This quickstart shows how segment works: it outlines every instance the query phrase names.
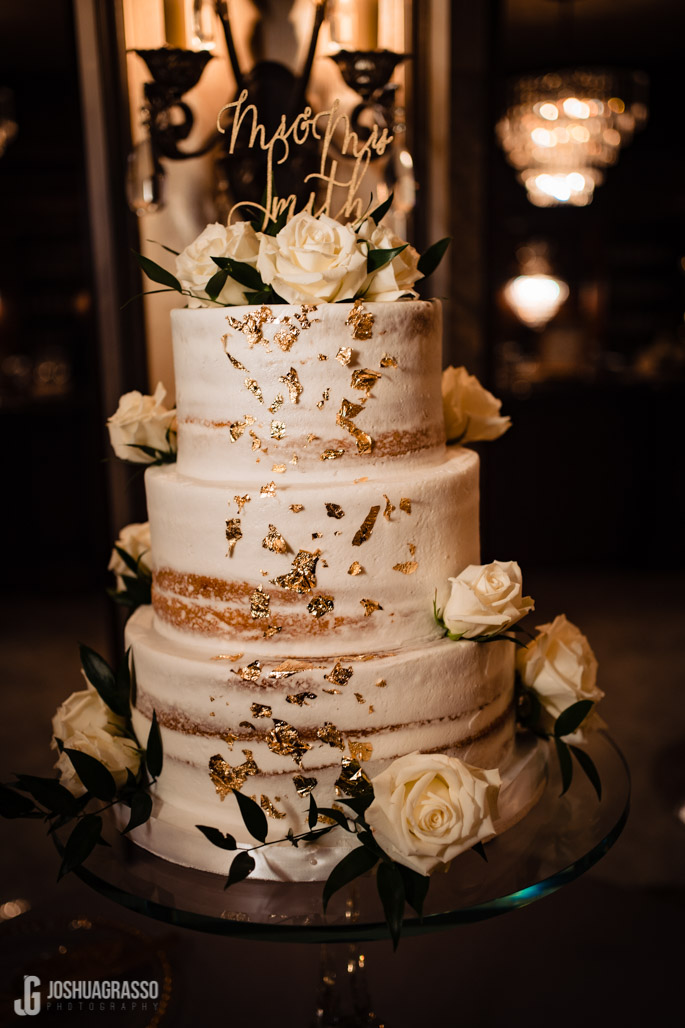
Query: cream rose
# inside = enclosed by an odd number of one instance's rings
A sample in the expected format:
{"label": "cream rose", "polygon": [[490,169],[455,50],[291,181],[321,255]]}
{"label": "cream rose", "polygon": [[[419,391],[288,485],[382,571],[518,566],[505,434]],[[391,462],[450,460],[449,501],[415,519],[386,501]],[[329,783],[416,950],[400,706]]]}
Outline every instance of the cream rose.
{"label": "cream rose", "polygon": [[108,708],[92,685],[86,680],[86,689],[74,692],[59,706],[52,720],[53,737],[51,747],[58,748],[55,739],[59,739],[66,744],[66,740],[72,737],[78,732],[102,731],[112,735],[120,734],[125,724],[124,719],[117,715]]}
{"label": "cream rose", "polygon": [[[90,728],[86,731],[78,730],[68,738],[63,740],[65,748],[79,750],[98,760],[110,771],[118,788],[124,787],[127,779],[127,770],[136,775],[140,765],[140,753],[134,741],[128,738],[111,734],[107,731],[99,728]],[[66,753],[62,752],[54,766],[60,773],[60,781],[74,796],[79,797],[87,791],[74,769],[70,759]]]}
{"label": "cream rose", "polygon": [[276,236],[261,236],[257,268],[264,282],[272,286],[276,293],[289,303],[333,302],[353,298],[366,280],[366,253],[352,228],[338,223],[325,215],[316,218],[304,211],[295,215]]}
{"label": "cream rose", "polygon": [[532,598],[522,596],[522,578],[519,566],[516,562],[495,561],[483,566],[469,565],[458,577],[448,579],[452,584],[452,592],[442,615],[445,624],[449,631],[467,639],[496,634],[510,627],[535,608]]}
{"label": "cream rose", "polygon": [[516,661],[518,670],[524,685],[535,692],[545,710],[555,719],[568,707],[580,700],[591,700],[596,703],[605,695],[596,685],[597,671],[597,661],[587,639],[574,624],[563,615],[559,615],[550,623],[538,627],[538,636],[524,649],[518,650]]}
{"label": "cream rose", "polygon": [[[208,282],[219,270],[211,257],[228,257],[256,268],[259,246],[259,236],[248,221],[239,221],[227,226],[216,223],[207,226],[200,235],[176,257],[176,275],[184,289],[195,295],[188,298],[188,306],[192,308],[211,306],[212,302],[207,295],[205,288]],[[242,305],[246,303],[245,288],[229,276],[217,299],[219,303],[227,305]]]}
{"label": "cream rose", "polygon": [[[122,529],[116,542],[115,546],[124,551],[140,564],[141,571],[150,573],[149,555],[147,560],[143,559],[150,553],[151,543],[149,522],[129,524]],[[112,571],[116,576],[116,591],[124,591],[126,586],[121,576],[126,575],[131,576],[132,572],[115,548],[113,548],[108,566],[108,570]]]}
{"label": "cream rose", "polygon": [[154,395],[144,395],[137,391],[124,394],[120,399],[118,409],[107,421],[111,444],[117,457],[126,461],[146,464],[154,462],[155,458],[137,447],[143,445],[164,453],[174,452],[176,448],[175,411],[167,409],[163,404],[166,392],[161,382],[157,385]]}
{"label": "cream rose", "polygon": [[507,431],[511,424],[510,417],[500,416],[501,402],[482,386],[476,377],[468,373],[464,367],[455,368],[451,366],[443,370],[442,381],[443,407],[447,439],[463,443],[482,440],[493,440]]}
{"label": "cream rose", "polygon": [[456,758],[441,754],[422,754],[417,752],[399,758],[373,780],[374,799],[364,815],[382,849],[394,860],[424,875],[428,874],[440,864],[449,862],[460,853],[494,834],[494,820],[497,815],[497,800],[501,782],[498,770],[486,770],[471,766]]}
{"label": "cream rose", "polygon": [[[413,288],[416,281],[422,277],[418,269],[419,253],[412,247],[408,245],[393,260],[377,271],[367,277],[363,291],[365,300],[386,302],[395,301],[404,296],[415,298],[419,295]],[[366,220],[359,231],[358,237],[367,241],[372,249],[389,249],[404,245],[405,241],[381,225],[376,226],[370,218]]]}

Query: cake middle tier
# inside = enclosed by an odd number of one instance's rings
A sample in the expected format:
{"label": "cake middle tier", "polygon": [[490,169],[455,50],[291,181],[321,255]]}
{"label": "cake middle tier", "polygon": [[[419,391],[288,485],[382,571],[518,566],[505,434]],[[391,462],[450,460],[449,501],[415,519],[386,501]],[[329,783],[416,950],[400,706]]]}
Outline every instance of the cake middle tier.
{"label": "cake middle tier", "polygon": [[440,634],[433,618],[434,596],[441,607],[447,601],[448,577],[479,561],[478,455],[466,448],[453,448],[442,461],[406,475],[388,473],[347,482],[266,482],[256,488],[246,483],[212,483],[186,478],[172,466],[150,468],[145,474],[152,543],[153,603],[158,631],[170,637],[186,636],[248,645],[257,643],[269,653],[310,655],[379,650],[424,642]]}

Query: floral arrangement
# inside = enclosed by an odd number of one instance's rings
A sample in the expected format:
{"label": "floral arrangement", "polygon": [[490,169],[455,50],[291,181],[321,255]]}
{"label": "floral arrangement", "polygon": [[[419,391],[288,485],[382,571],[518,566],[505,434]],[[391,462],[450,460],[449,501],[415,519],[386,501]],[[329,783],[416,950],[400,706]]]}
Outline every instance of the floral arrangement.
{"label": "floral arrangement", "polygon": [[111,444],[116,456],[126,462],[138,464],[161,464],[176,461],[177,445],[176,410],[165,408],[163,401],[166,395],[166,390],[160,381],[153,395],[144,395],[137,391],[126,393],[120,399],[117,411],[108,419],[107,424]]}

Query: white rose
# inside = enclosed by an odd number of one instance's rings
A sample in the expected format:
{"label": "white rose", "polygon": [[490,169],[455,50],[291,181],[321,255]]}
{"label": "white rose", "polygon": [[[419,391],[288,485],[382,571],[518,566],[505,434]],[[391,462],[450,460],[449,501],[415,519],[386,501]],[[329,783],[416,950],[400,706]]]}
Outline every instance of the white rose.
{"label": "white rose", "polygon": [[517,654],[517,667],[524,685],[535,692],[545,710],[555,719],[568,707],[580,700],[591,700],[596,703],[605,695],[596,685],[598,663],[586,637],[563,615],[558,615],[553,622],[538,627],[539,635],[524,649],[520,649]]}
{"label": "white rose", "polygon": [[443,370],[442,381],[443,407],[447,439],[456,440],[462,443],[481,440],[494,440],[507,431],[511,424],[510,418],[500,416],[501,402],[482,386],[476,377],[468,373],[464,367],[455,368],[451,366]]}
{"label": "white rose", "polygon": [[[176,275],[184,289],[195,295],[188,298],[188,306],[194,308],[210,306],[211,302],[205,290],[207,282],[220,270],[211,257],[228,257],[256,268],[259,245],[259,237],[249,222],[238,221],[228,226],[215,223],[207,226],[200,235],[176,257]],[[229,276],[218,297],[218,302],[227,305],[246,305],[245,288]]]}
{"label": "white rose", "polygon": [[[150,572],[149,560],[142,559],[150,552],[151,543],[149,522],[129,524],[122,529],[115,545],[130,555],[135,561],[139,562],[140,567],[143,572]],[[132,572],[114,547],[111,554],[108,569],[116,575],[116,591],[125,591],[125,585],[122,575],[132,576]]]}
{"label": "white rose", "polygon": [[53,749],[57,746],[55,739],[66,740],[72,737],[78,732],[102,731],[112,735],[117,735],[123,730],[125,723],[124,719],[117,715],[108,708],[92,685],[86,680],[87,688],[71,694],[58,708],[52,720],[53,737],[51,745]]}
{"label": "white rose", "polygon": [[[127,778],[127,769],[136,776],[140,765],[140,753],[134,741],[124,737],[112,734],[99,728],[92,728],[85,731],[77,730],[74,734],[63,740],[65,748],[79,750],[100,761],[111,773],[118,789],[125,785]],[[67,754],[62,752],[54,766],[60,773],[60,783],[68,789],[74,796],[79,797],[87,791],[77,774]]]}
{"label": "white rose", "polygon": [[176,447],[175,417],[176,412],[165,407],[162,402],[166,394],[164,387],[159,382],[153,395],[144,395],[137,391],[124,394],[120,399],[117,411],[107,421],[111,444],[117,457],[123,460],[136,463],[152,463],[155,458],[138,449],[139,444],[164,452],[174,452]]}
{"label": "white rose", "polygon": [[324,215],[316,218],[304,211],[295,215],[275,237],[265,235],[261,237],[257,267],[264,282],[271,285],[277,294],[289,303],[333,302],[353,298],[366,280],[366,251],[360,244],[354,231]]}
{"label": "white rose", "polygon": [[496,561],[484,566],[469,565],[458,577],[448,579],[452,584],[452,592],[442,616],[448,630],[467,639],[497,634],[510,627],[535,608],[532,598],[522,596],[522,578],[519,566],[516,562]]}
{"label": "white rose", "polygon": [[443,754],[412,753],[396,760],[383,772],[373,779],[374,800],[365,813],[365,817],[382,849],[394,860],[423,874],[428,874],[440,864],[449,862],[460,853],[494,834],[494,820],[497,815],[497,800],[501,782],[498,770],[486,770],[471,766],[454,757]]}
{"label": "white rose", "polygon": [[[412,247],[407,245],[404,250],[385,266],[367,277],[364,288],[365,300],[387,302],[394,301],[408,295],[415,299],[419,295],[413,288],[414,283],[423,276],[418,270],[419,253]],[[406,242],[381,225],[375,226],[371,219],[366,220],[359,231],[359,237],[368,241],[371,249],[388,249],[401,246]]]}

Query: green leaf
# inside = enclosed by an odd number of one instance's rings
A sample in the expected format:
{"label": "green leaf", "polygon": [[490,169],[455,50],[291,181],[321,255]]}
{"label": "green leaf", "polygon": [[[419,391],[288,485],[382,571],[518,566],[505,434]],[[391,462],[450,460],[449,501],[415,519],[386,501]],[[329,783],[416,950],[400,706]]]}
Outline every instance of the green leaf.
{"label": "green leaf", "polygon": [[353,830],[350,826],[347,818],[343,812],[335,808],[328,808],[318,807],[318,813],[334,820],[340,827],[349,832]]}
{"label": "green leaf", "polygon": [[79,809],[77,800],[56,778],[46,778],[23,774],[17,776],[16,788],[28,793],[40,804],[52,813],[74,815]]}
{"label": "green leaf", "polygon": [[58,876],[58,881],[65,875],[79,866],[85,861],[99,841],[102,829],[102,817],[90,813],[77,822],[65,844],[62,862]]}
{"label": "green leaf", "polygon": [[146,748],[145,761],[149,774],[156,779],[161,773],[163,765],[163,751],[160,731],[156,716],[156,711],[153,710],[151,725],[147,741]]}
{"label": "green leaf", "polygon": [[230,867],[228,877],[224,886],[224,890],[234,884],[247,878],[255,866],[255,862],[252,856],[246,851],[240,851],[234,858]]}
{"label": "green leaf", "polygon": [[[158,465],[166,463],[174,463],[177,459],[177,455],[176,451],[163,451],[153,447],[143,444],[127,443],[128,447],[137,449],[144,453],[151,458],[151,465]],[[138,467],[140,462],[133,461],[129,463],[135,463]]]}
{"label": "green leaf", "polygon": [[[258,292],[264,290],[266,287],[258,271],[251,265],[226,257],[217,258],[212,257],[213,262],[221,269],[227,271],[231,278],[239,284],[247,288]],[[208,286],[205,290],[209,293]]]}
{"label": "green leaf", "polygon": [[323,908],[324,914],[331,898],[335,893],[357,878],[371,870],[378,861],[378,857],[364,846],[360,846],[347,854],[332,870],[324,886],[323,893]]}
{"label": "green leaf", "polygon": [[368,274],[372,274],[388,264],[409,245],[406,243],[399,246],[385,249],[381,248],[369,250],[367,257],[367,270]]}
{"label": "green leaf", "polygon": [[571,783],[573,774],[573,767],[571,755],[568,746],[559,738],[555,737],[554,741],[559,762],[562,781],[562,791],[560,796],[564,795],[568,789]]}
{"label": "green leaf", "polygon": [[585,751],[574,745],[568,744],[571,751],[596,792],[599,801],[602,797],[602,791],[601,780],[595,764],[591,757]]}
{"label": "green leaf", "polygon": [[236,850],[237,843],[234,837],[228,833],[224,834],[217,829],[210,826],[196,825],[196,828],[201,831],[210,842],[217,847],[226,850]]}
{"label": "green leaf", "polygon": [[310,793],[309,800],[308,823],[308,827],[313,830],[316,826],[318,821],[318,810],[316,801],[312,792]]}
{"label": "green leaf", "polygon": [[351,808],[355,813],[361,816],[371,804],[373,801],[373,792],[372,789],[369,793],[362,796],[351,798],[341,798],[340,802],[345,804]]}
{"label": "green leaf", "polygon": [[216,301],[218,297],[225,285],[228,278],[228,270],[218,270],[215,274],[211,276],[205,287],[205,291],[210,298],[211,299]]}
{"label": "green leaf", "polygon": [[403,877],[396,863],[388,861],[382,861],[378,868],[376,881],[378,893],[382,903],[387,923],[393,943],[393,948],[396,949],[401,935],[405,901],[405,893]]}
{"label": "green leaf", "polygon": [[424,277],[428,277],[439,265],[451,241],[450,237],[446,237],[431,245],[419,258],[417,266],[419,271]]}
{"label": "green leaf", "polygon": [[136,559],[122,547],[115,545],[114,548],[118,555],[129,570],[136,576],[139,574],[139,570],[140,558]]}
{"label": "green leaf", "polygon": [[100,761],[88,754],[75,749],[65,748],[64,752],[69,757],[77,775],[89,793],[93,796],[104,801],[112,799],[116,793],[117,789],[115,781],[111,773]]}
{"label": "green leaf", "polygon": [[573,704],[564,710],[557,718],[554,727],[554,734],[557,739],[573,733],[578,729],[589,713],[594,704],[592,700],[582,700]]}
{"label": "green leaf", "polygon": [[416,912],[421,918],[423,915],[423,906],[430,884],[430,877],[419,873],[414,870],[403,865],[397,865],[402,876],[404,884],[404,889],[406,901]]}
{"label": "green leaf", "polygon": [[139,265],[148,278],[155,282],[168,287],[178,292],[182,292],[182,286],[175,276],[152,260],[133,250],[133,252]]}
{"label": "green leaf", "polygon": [[116,714],[125,717],[129,714],[128,702],[123,702],[117,688],[115,675],[109,664],[99,654],[81,643],[79,647],[81,663],[87,679],[96,690],[105,704]]}
{"label": "green leaf", "polygon": [[139,790],[134,792],[131,798],[131,812],[129,820],[126,826],[120,834],[125,834],[148,821],[150,817],[152,809],[152,799],[149,793],[143,790]]}
{"label": "green leaf", "polygon": [[380,223],[390,209],[394,200],[394,192],[391,192],[387,199],[376,208],[369,215],[376,225]]}
{"label": "green leaf", "polygon": [[480,840],[479,842],[475,843],[471,848],[480,858],[486,862],[488,861],[487,853],[486,852],[483,844]]}
{"label": "green leaf", "polygon": [[268,303],[282,303],[286,302],[276,295],[270,286],[268,286],[258,292],[246,292],[245,297],[247,304],[254,305]]}
{"label": "green leaf", "polygon": [[234,789],[233,791],[237,801],[244,824],[250,834],[260,842],[265,842],[268,832],[268,825],[266,817],[263,811],[256,802],[249,797]]}
{"label": "green leaf", "polygon": [[158,241],[149,239],[148,238],[147,242],[157,245],[161,246],[164,250],[175,256],[179,256],[179,252]]}
{"label": "green leaf", "polygon": [[36,813],[41,814],[36,809],[32,800],[25,796],[4,785],[0,785],[0,816],[8,819],[12,819],[32,816]]}

